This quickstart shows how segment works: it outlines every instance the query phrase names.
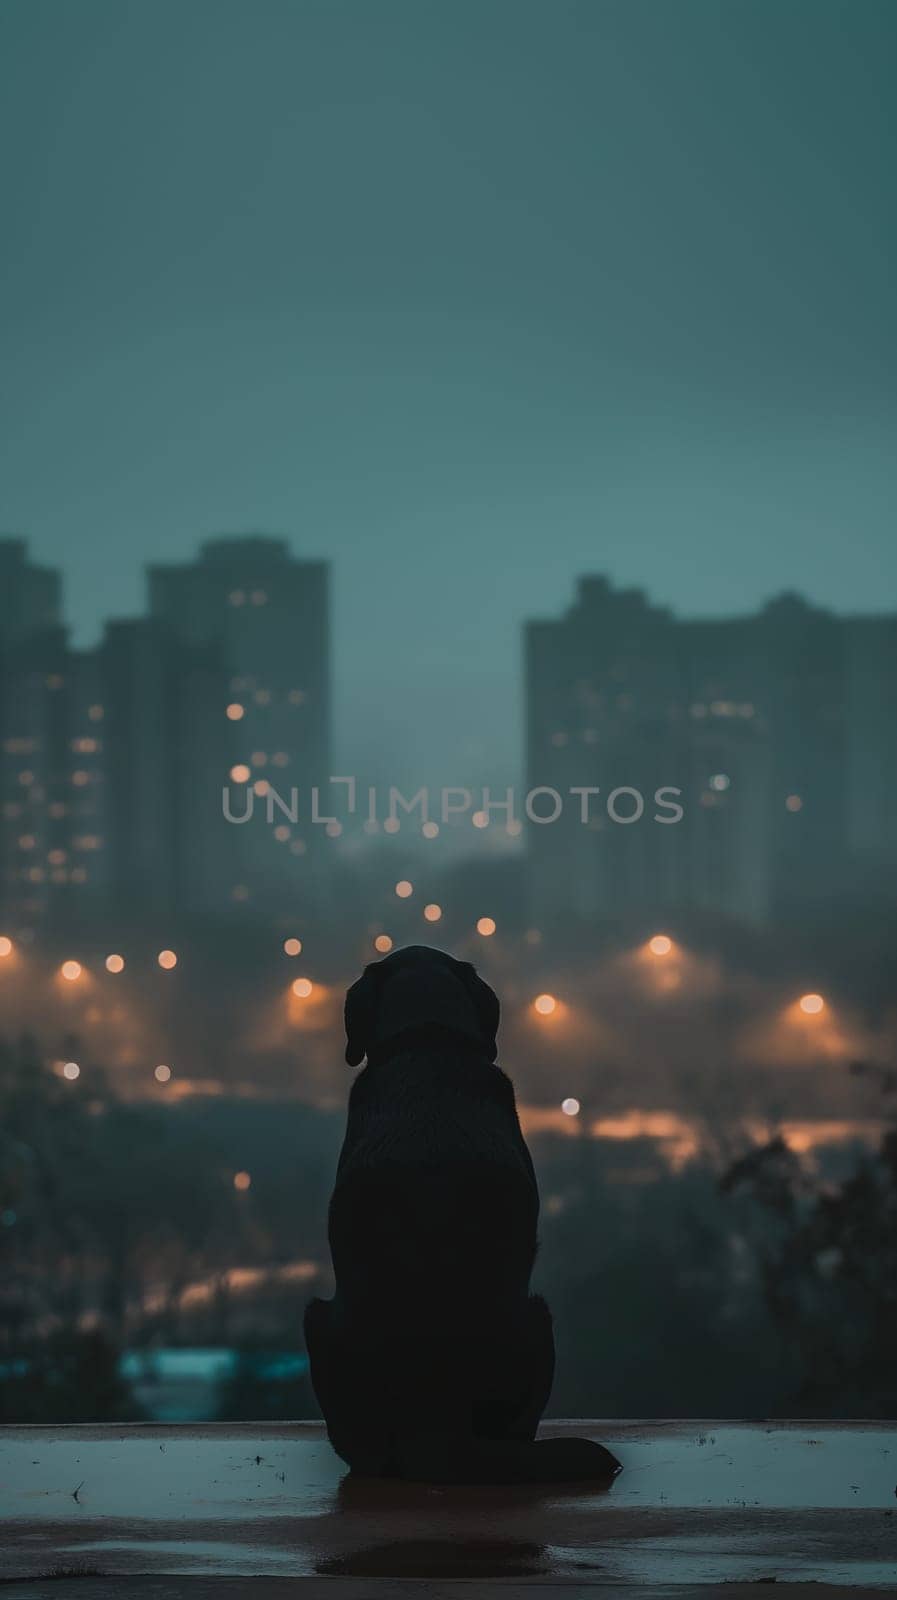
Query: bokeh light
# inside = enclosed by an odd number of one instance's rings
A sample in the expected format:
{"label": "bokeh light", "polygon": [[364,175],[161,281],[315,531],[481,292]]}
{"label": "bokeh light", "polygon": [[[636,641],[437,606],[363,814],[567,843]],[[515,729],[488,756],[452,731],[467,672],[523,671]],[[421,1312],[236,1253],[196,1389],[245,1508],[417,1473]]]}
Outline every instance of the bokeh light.
{"label": "bokeh light", "polygon": [[649,942],[649,950],[653,955],[662,957],[669,954],[672,949],[672,941],[667,935],[654,935]]}
{"label": "bokeh light", "polygon": [[546,1016],[551,1015],[556,1009],[557,1005],[557,1001],[555,997],[548,993],[543,993],[536,997],[533,1003],[533,1008],[539,1015]]}
{"label": "bokeh light", "polygon": [[395,884],[395,894],[400,898],[409,898],[413,893],[413,884],[408,880],[401,880]]}
{"label": "bokeh light", "polygon": [[385,954],[392,950],[393,946],[393,940],[388,934],[378,934],[374,940],[374,947],[379,952]]}
{"label": "bokeh light", "polygon": [[106,957],[105,966],[108,972],[113,974],[117,974],[124,970],[125,964],[124,958],[119,954],[113,953]]}
{"label": "bokeh light", "polygon": [[311,981],[306,978],[300,978],[293,981],[291,988],[294,995],[299,998],[307,998],[313,993],[313,985]]}
{"label": "bokeh light", "polygon": [[66,960],[61,967],[61,976],[66,980],[72,982],[80,978],[82,971],[81,964],[75,960]]}
{"label": "bokeh light", "polygon": [[295,957],[302,953],[302,944],[301,940],[295,937],[288,937],[284,942],[283,947],[285,954],[291,957]]}
{"label": "bokeh light", "polygon": [[427,839],[432,839],[438,836],[439,832],[439,826],[435,821],[429,820],[422,825],[421,833],[423,837]]}
{"label": "bokeh light", "polygon": [[563,1100],[561,1104],[561,1109],[564,1114],[572,1117],[578,1115],[581,1109],[580,1101],[574,1097],[568,1097]]}
{"label": "bokeh light", "polygon": [[243,784],[249,781],[251,774],[250,768],[245,763],[238,763],[231,768],[230,773],[230,778],[234,783]]}
{"label": "bokeh light", "polygon": [[247,1192],[251,1186],[251,1175],[246,1171],[242,1170],[235,1173],[233,1179],[233,1186],[238,1192]]}
{"label": "bokeh light", "polygon": [[432,922],[436,922],[440,920],[442,916],[442,909],[437,903],[430,903],[425,906],[424,911],[424,916],[427,921]]}
{"label": "bokeh light", "polygon": [[484,916],[479,918],[476,924],[476,929],[477,933],[484,937],[490,937],[496,933],[496,923],[492,917]]}
{"label": "bokeh light", "polygon": [[166,1064],[158,1064],[154,1070],[154,1076],[157,1082],[162,1083],[166,1083],[170,1081],[172,1075],[171,1068]]}
{"label": "bokeh light", "polygon": [[177,954],[172,950],[168,949],[164,949],[158,953],[157,961],[160,967],[166,970],[172,970],[177,964]]}
{"label": "bokeh light", "polygon": [[799,1007],[802,1012],[807,1015],[816,1015],[822,1012],[825,1007],[825,1002],[822,996],[817,993],[807,993],[800,998]]}
{"label": "bokeh light", "polygon": [[63,1064],[62,1073],[63,1077],[70,1081],[75,1081],[80,1075],[80,1068],[77,1062],[68,1061]]}
{"label": "bokeh light", "polygon": [[13,944],[10,938],[6,936],[0,936],[0,958],[5,958],[10,956],[13,951]]}
{"label": "bokeh light", "polygon": [[239,721],[245,716],[245,710],[242,704],[238,702],[231,702],[226,709],[226,715],[229,720],[234,721]]}

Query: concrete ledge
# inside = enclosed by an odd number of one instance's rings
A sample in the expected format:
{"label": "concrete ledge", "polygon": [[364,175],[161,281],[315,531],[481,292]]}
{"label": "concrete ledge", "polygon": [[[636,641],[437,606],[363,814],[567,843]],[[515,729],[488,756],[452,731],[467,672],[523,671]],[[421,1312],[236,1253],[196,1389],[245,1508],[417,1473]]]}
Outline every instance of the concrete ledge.
{"label": "concrete ledge", "polygon": [[585,1433],[609,1445],[625,1466],[610,1490],[432,1488],[349,1478],[315,1423],[0,1428],[0,1503],[3,1597],[106,1600],[122,1595],[149,1600],[229,1600],[245,1593],[280,1600],[289,1593],[368,1600],[381,1595],[447,1597],[464,1589],[483,1597],[533,1591],[563,1600],[587,1593],[678,1596],[724,1592],[728,1600],[771,1583],[790,1584],[789,1593],[894,1593],[897,1583],[897,1423],[588,1422],[547,1424],[545,1434]]}

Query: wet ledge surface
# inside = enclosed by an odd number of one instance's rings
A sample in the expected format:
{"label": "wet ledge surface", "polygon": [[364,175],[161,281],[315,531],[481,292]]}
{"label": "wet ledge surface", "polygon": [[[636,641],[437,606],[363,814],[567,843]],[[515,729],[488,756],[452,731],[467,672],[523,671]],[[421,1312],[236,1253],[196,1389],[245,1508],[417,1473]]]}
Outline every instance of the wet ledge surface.
{"label": "wet ledge surface", "polygon": [[827,1592],[897,1592],[897,1423],[635,1422],[549,1423],[543,1434],[586,1433],[611,1446],[625,1468],[609,1490],[458,1488],[444,1490],[349,1478],[316,1424],[84,1427],[10,1427],[0,1430],[0,1516],[3,1526],[0,1600],[77,1595],[83,1600],[111,1600],[123,1594],[150,1600],[225,1600],[256,1592],[266,1600],[328,1593],[343,1600],[372,1600],[379,1595],[448,1597],[464,1589],[483,1597],[531,1590],[542,1600],[595,1592],[681,1596],[721,1589],[730,1600],[775,1582],[824,1600]]}

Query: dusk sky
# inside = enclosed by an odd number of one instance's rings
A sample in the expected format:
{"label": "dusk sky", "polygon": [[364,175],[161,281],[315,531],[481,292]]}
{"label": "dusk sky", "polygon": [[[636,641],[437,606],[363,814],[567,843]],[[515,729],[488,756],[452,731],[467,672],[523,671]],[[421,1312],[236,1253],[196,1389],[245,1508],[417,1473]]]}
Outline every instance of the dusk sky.
{"label": "dusk sky", "polygon": [[142,609],[144,562],[187,558],[208,535],[255,530],[287,535],[296,552],[333,561],[338,731],[343,770],[359,769],[375,750],[426,778],[514,775],[519,725],[520,621],[564,608],[580,571],[606,572],[689,614],[744,612],[785,587],[842,610],[897,608],[894,332],[897,7],[885,0],[230,0],[3,0],[0,4],[0,167],[2,171],[0,529],[27,537],[37,559],[64,568],[70,617],[79,642],[93,642],[104,618]]}

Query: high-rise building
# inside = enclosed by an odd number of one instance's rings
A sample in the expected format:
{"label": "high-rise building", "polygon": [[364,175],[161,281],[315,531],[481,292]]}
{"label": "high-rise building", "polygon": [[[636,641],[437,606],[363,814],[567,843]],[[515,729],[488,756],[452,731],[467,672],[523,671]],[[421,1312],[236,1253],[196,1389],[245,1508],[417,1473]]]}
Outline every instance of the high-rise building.
{"label": "high-rise building", "polygon": [[[528,828],[532,900],[535,917],[546,920],[570,912],[591,920],[679,910],[705,911],[759,922],[774,914],[802,913],[846,891],[858,854],[883,862],[897,854],[897,830],[888,797],[897,778],[897,619],[841,619],[790,594],[748,617],[720,620],[679,620],[635,590],[615,590],[606,578],[585,578],[579,584],[576,602],[562,619],[526,625],[528,786],[598,787],[585,827],[569,801],[558,823]],[[606,812],[607,793],[620,786],[641,792],[645,813],[631,824],[616,822]],[[680,788],[684,815],[675,825],[655,821],[654,792],[665,786]],[[621,798],[614,808],[619,816],[636,803]]]}
{"label": "high-rise building", "polygon": [[[312,890],[322,829],[311,821],[311,788],[325,786],[330,775],[329,569],[325,562],[294,559],[284,540],[259,536],[208,540],[194,563],[149,568],[150,619],[184,651],[193,652],[188,670],[178,668],[178,769],[176,889],[178,899],[192,909],[209,911],[232,906],[261,910],[294,904]],[[232,816],[245,815],[250,789],[254,816],[246,824],[227,823],[222,810],[222,788],[230,790]],[[293,812],[293,790],[299,790],[299,817],[295,822],[278,806],[267,821],[269,794],[273,790]]]}
{"label": "high-rise building", "polygon": [[94,655],[71,650],[60,622],[61,581],[57,573],[30,565],[22,541],[0,541],[2,614],[0,618],[0,889],[4,911],[18,927],[52,918],[56,926],[86,915],[105,901],[108,891],[105,827],[104,744],[102,687]]}

